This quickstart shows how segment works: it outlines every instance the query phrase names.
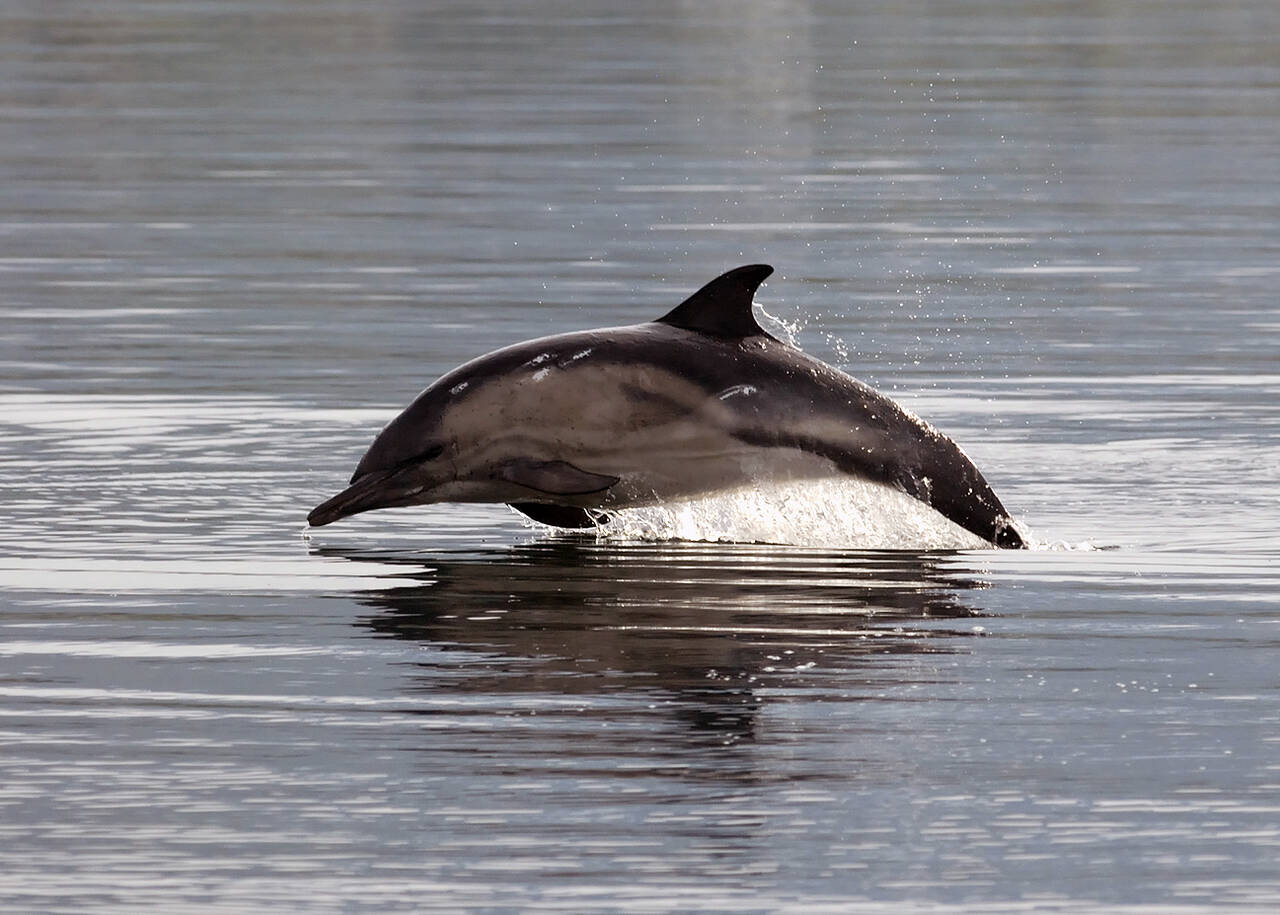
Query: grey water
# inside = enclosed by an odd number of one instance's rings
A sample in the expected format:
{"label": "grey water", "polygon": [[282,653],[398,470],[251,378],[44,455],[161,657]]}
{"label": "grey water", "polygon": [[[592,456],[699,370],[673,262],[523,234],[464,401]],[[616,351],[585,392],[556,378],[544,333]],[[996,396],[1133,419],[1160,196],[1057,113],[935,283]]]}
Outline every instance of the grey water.
{"label": "grey water", "polygon": [[[1280,10],[1272,0],[1117,0],[1104,4],[976,2],[414,3],[9,0],[0,19],[0,909],[25,912],[466,911],[1276,911],[1280,895]],[[1039,546],[1030,552],[880,552],[712,542],[604,542],[535,531],[502,505],[381,511],[304,535],[305,512],[340,487],[374,433],[425,384],[467,358],[530,336],[653,319],[721,270],[754,261],[778,267],[757,300],[805,349],[888,392],[959,441]]]}

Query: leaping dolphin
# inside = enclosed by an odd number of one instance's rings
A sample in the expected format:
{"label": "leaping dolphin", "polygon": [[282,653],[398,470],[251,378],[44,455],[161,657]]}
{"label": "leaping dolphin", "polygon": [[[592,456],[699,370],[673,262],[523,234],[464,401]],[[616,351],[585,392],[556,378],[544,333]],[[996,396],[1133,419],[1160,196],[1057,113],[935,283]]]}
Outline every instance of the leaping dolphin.
{"label": "leaping dolphin", "polygon": [[998,547],[1025,546],[1008,513],[976,467],[950,439],[869,386],[771,336],[759,326],[752,311],[754,293],[774,269],[763,264],[742,266],[719,276],[655,322],[551,336],[512,345],[468,362],[439,378],[383,429],[360,461],[346,489],[315,508],[307,518],[313,527],[376,508],[451,502],[507,503],[538,522],[569,528],[593,527],[603,510],[656,504],[768,481],[824,478],[846,474],[895,487]]}

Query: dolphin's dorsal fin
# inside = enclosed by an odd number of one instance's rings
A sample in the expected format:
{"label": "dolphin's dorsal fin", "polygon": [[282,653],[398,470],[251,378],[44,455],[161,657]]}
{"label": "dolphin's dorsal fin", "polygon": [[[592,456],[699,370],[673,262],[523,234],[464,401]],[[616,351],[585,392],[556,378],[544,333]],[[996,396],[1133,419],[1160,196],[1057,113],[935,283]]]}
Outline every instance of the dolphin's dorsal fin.
{"label": "dolphin's dorsal fin", "polygon": [[758,324],[752,312],[753,297],[760,284],[774,271],[770,265],[756,264],[739,267],[716,277],[656,322],[717,337],[734,339],[767,334]]}

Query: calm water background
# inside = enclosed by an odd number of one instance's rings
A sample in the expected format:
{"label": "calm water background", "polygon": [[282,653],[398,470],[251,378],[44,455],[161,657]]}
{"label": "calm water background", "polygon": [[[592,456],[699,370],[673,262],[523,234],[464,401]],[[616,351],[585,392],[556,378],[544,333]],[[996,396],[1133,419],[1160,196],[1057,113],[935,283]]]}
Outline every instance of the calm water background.
{"label": "calm water background", "polygon": [[[408,3],[9,0],[0,13],[0,905],[15,911],[382,911],[386,910],[859,911],[866,908],[1273,910],[1280,905],[1280,309],[1280,7],[1270,0],[1074,3]],[[463,359],[531,335],[653,318],[721,269],[762,260],[779,267],[759,299],[812,352],[891,392],[958,439],[1046,550],[912,555],[705,544],[612,544],[546,538],[501,507],[443,507],[369,515],[302,538],[304,512],[340,485],[376,429],[425,384]]]}

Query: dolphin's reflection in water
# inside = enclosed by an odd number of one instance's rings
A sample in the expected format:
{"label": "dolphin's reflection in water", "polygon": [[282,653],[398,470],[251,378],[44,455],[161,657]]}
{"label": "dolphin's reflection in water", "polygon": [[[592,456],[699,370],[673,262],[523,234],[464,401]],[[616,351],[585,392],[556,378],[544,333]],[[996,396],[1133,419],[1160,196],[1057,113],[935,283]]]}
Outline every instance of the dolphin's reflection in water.
{"label": "dolphin's reflection in water", "polygon": [[[359,597],[377,612],[359,623],[384,636],[422,642],[444,652],[468,652],[468,658],[451,669],[447,688],[471,694],[603,697],[641,689],[685,724],[690,735],[702,735],[719,743],[753,739],[760,708],[780,688],[821,689],[836,682],[842,696],[864,690],[870,699],[904,677],[903,655],[960,651],[976,628],[971,618],[984,615],[972,600],[985,585],[963,554],[861,553],[819,552],[776,547],[680,543],[619,545],[566,536],[489,552],[448,555],[377,551],[327,553],[400,566],[415,584]],[[439,662],[421,668],[418,686],[435,691],[442,689]]]}

